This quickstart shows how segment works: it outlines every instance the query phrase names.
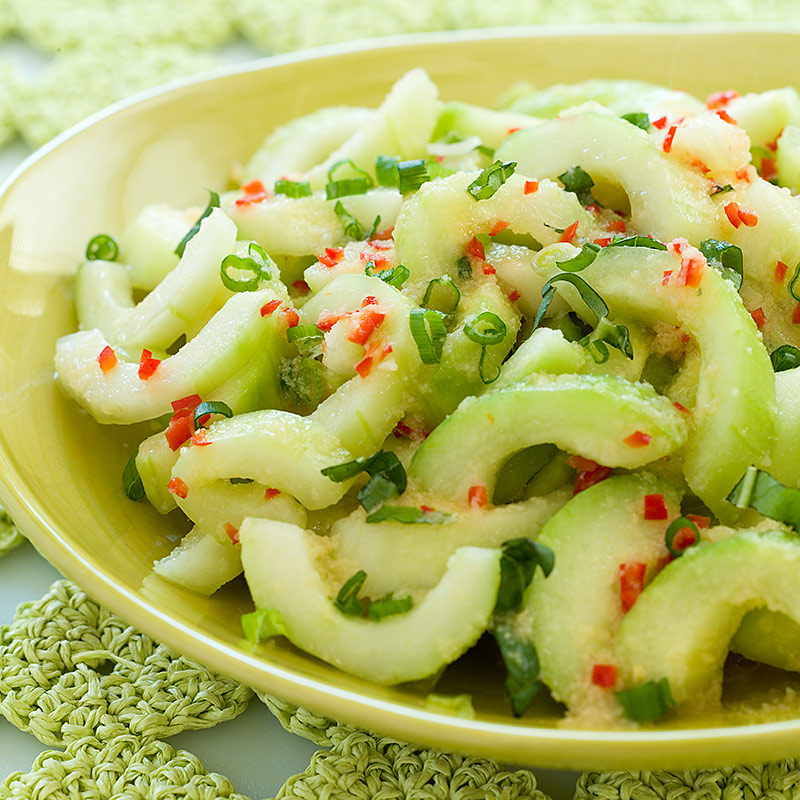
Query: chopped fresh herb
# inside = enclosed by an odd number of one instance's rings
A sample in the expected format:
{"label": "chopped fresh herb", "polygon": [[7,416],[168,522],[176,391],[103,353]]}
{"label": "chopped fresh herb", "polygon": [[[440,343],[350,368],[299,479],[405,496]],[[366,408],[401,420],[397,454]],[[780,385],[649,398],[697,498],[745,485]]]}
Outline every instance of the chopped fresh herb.
{"label": "chopped fresh herb", "polygon": [[253,479],[247,478],[235,477],[229,478],[229,483],[233,485],[242,484],[249,484],[254,482]]}
{"label": "chopped fresh herb", "polygon": [[325,391],[324,374],[324,368],[321,362],[316,359],[317,352],[311,344],[312,342],[319,346],[319,340],[314,339],[300,340],[296,342],[303,352],[304,342],[309,342],[308,351],[299,356],[283,359],[280,364],[278,372],[281,386],[287,397],[292,404],[304,408],[317,405],[322,399]]}
{"label": "chopped fresh herb", "polygon": [[367,472],[371,477],[381,476],[390,481],[396,489],[396,494],[402,494],[405,490],[407,483],[406,473],[402,464],[394,453],[387,451],[380,450],[371,456],[358,458],[354,460],[323,469],[321,473],[334,482],[341,482],[354,477],[362,472]]}
{"label": "chopped fresh herb", "polygon": [[750,466],[726,499],[738,508],[751,508],[768,517],[783,522],[800,532],[800,489],[785,486],[767,473]]}
{"label": "chopped fresh herb", "polygon": [[359,491],[357,495],[357,499],[366,512],[370,512],[390,499],[398,494],[397,487],[395,483],[382,475],[376,475],[370,479]]}
{"label": "chopped fresh herb", "polygon": [[313,195],[309,182],[297,182],[285,179],[279,179],[275,182],[274,189],[275,194],[281,194],[296,199]]}
{"label": "chopped fresh herb", "polygon": [[341,223],[344,230],[345,234],[356,240],[362,240],[364,237],[364,231],[358,219],[348,212],[338,199],[334,207],[334,211]]}
{"label": "chopped fresh herb", "polygon": [[287,634],[287,629],[280,612],[273,608],[261,608],[241,616],[241,624],[246,639],[254,644],[270,637]]}
{"label": "chopped fresh herb", "polygon": [[329,183],[336,182],[334,175],[339,169],[346,166],[361,179],[371,186],[374,184],[374,183],[369,173],[361,169],[350,159],[341,159],[333,164],[329,169],[327,175]]}
{"label": "chopped fresh herb", "polygon": [[203,419],[206,415],[217,414],[229,418],[233,416],[233,411],[224,401],[206,401],[201,403],[195,408],[193,420],[195,428],[201,427],[204,423]]}
{"label": "chopped fresh herb", "polygon": [[474,148],[477,152],[484,156],[488,158],[494,158],[495,154],[495,150],[492,148],[483,144],[479,144]]}
{"label": "chopped fresh herb", "polygon": [[639,128],[647,132],[650,128],[650,120],[648,114],[644,112],[634,112],[621,115],[621,120],[622,119]]}
{"label": "chopped fresh herb", "polygon": [[366,239],[369,240],[375,235],[381,222],[381,218],[380,214],[377,214],[373,221],[370,231],[366,234]]}
{"label": "chopped fresh herb", "polygon": [[694,540],[688,546],[692,546],[700,543],[700,536],[698,527],[693,521],[686,517],[679,517],[672,522],[668,527],[665,534],[665,543],[668,550],[672,556],[677,558],[685,552],[686,547],[675,547],[675,539],[679,532],[687,529],[691,531],[694,536]]}
{"label": "chopped fresh herb", "polygon": [[367,577],[366,571],[359,570],[346,581],[338,593],[334,601],[334,604],[338,610],[344,614],[354,616],[361,616],[364,610],[362,603],[357,597]]}
{"label": "chopped fresh herb", "polygon": [[210,195],[208,203],[201,215],[176,247],[174,252],[179,256],[183,255],[186,245],[199,231],[203,220],[211,214],[213,209],[220,207],[220,199],[218,194],[212,190],[208,190]]}
{"label": "chopped fresh herb", "polygon": [[400,289],[410,275],[408,268],[401,264],[391,269],[376,271],[375,262],[369,261],[365,269],[365,274],[369,276],[379,278],[386,283],[398,289]]}
{"label": "chopped fresh herb", "polygon": [[595,185],[593,180],[585,170],[579,166],[574,166],[557,177],[562,183],[566,191],[576,194],[580,203],[584,206],[597,203],[590,189]]}
{"label": "chopped fresh herb", "polygon": [[633,688],[616,692],[616,696],[628,718],[636,722],[646,722],[654,720],[663,715],[668,710],[676,707],[676,703],[671,691],[671,687],[667,678],[663,678],[657,681],[652,680]]}
{"label": "chopped fresh herb", "polygon": [[454,519],[453,515],[448,513],[408,506],[383,505],[376,511],[368,515],[365,521],[369,523],[375,523],[383,521],[394,521],[406,524],[440,524],[449,522]]}
{"label": "chopped fresh herb", "polygon": [[378,184],[382,186],[393,187],[398,186],[399,179],[398,172],[398,159],[393,157],[378,155],[375,161],[375,171]]}
{"label": "chopped fresh herb", "polygon": [[444,321],[444,316],[441,312],[431,309],[411,309],[409,319],[410,331],[417,347],[421,361],[425,364],[435,364],[440,362],[447,333]]}
{"label": "chopped fresh herb", "polygon": [[401,194],[406,194],[420,188],[422,184],[431,180],[427,170],[425,159],[415,159],[413,160],[401,161],[397,163],[398,183],[398,187]]}
{"label": "chopped fresh herb", "polygon": [[780,372],[800,366],[800,349],[792,345],[782,345],[772,351],[770,357],[774,372]]}
{"label": "chopped fresh herb", "polygon": [[433,279],[429,282],[422,300],[421,305],[426,308],[431,308],[445,314],[452,313],[457,308],[462,294],[449,275],[445,275],[438,278]]}
{"label": "chopped fresh herb", "polygon": [[474,181],[468,186],[466,190],[476,201],[485,200],[491,198],[497,191],[514,173],[517,165],[516,162],[507,162],[495,161],[494,163],[482,171]]}
{"label": "chopped fresh herb", "polygon": [[[271,273],[268,267],[271,266],[277,270],[275,263],[261,246],[252,241],[248,247],[249,256],[239,256],[235,254],[230,254],[223,259],[220,265],[220,278],[224,286],[231,291],[236,292],[257,291],[262,281],[270,280]],[[253,273],[253,278],[237,278],[228,273],[229,268]]]}
{"label": "chopped fresh herb", "polygon": [[800,277],[800,262],[797,267],[791,280],[788,285],[788,289],[789,293],[794,300],[800,302],[800,296],[796,295],[795,288],[797,282]]}
{"label": "chopped fresh herb", "polygon": [[583,245],[581,250],[577,255],[570,259],[556,262],[556,265],[568,272],[577,272],[584,269],[594,262],[601,248],[598,244],[588,242]]}
{"label": "chopped fresh herb", "polygon": [[732,191],[734,191],[734,187],[730,184],[726,184],[724,185],[715,185],[709,194],[712,196],[722,194]]}
{"label": "chopped fresh herb", "polygon": [[535,647],[532,642],[520,638],[512,625],[497,621],[490,630],[496,641],[506,668],[505,686],[514,716],[518,717],[525,713],[541,687],[540,672],[538,657]]}
{"label": "chopped fresh herb", "polygon": [[384,597],[371,602],[369,606],[369,618],[375,621],[379,621],[386,617],[404,613],[410,610],[413,606],[413,601],[410,596],[406,596],[395,598],[391,592]]}
{"label": "chopped fresh herb", "polygon": [[143,499],[145,495],[144,486],[136,465],[136,457],[137,453],[134,453],[126,464],[123,471],[122,480],[123,488],[124,492],[129,499],[136,501]]}
{"label": "chopped fresh herb", "polygon": [[702,241],[699,248],[707,260],[708,264],[716,269],[739,290],[743,281],[743,256],[742,251],[739,247],[727,242],[713,239],[709,239]]}
{"label": "chopped fresh herb", "polygon": [[473,277],[472,265],[469,258],[466,256],[462,256],[456,264],[457,277],[461,280],[467,280]]}
{"label": "chopped fresh herb", "polygon": [[370,187],[370,183],[364,178],[350,178],[329,182],[325,185],[326,199],[330,200],[342,197],[363,194],[367,192]]}
{"label": "chopped fresh herb", "polygon": [[635,235],[633,236],[615,240],[610,243],[607,247],[640,247],[663,251],[667,251],[667,246],[661,242],[646,236]]}
{"label": "chopped fresh herb", "polygon": [[85,255],[87,260],[98,260],[115,261],[119,253],[119,249],[116,241],[110,236],[103,234],[99,234],[94,237],[88,242]]}
{"label": "chopped fresh herb", "polygon": [[532,580],[536,567],[540,566],[546,578],[554,567],[554,552],[546,546],[527,538],[518,538],[504,542],[500,564],[501,570],[501,578],[495,611],[513,611],[521,605],[524,591]]}
{"label": "chopped fresh herb", "polygon": [[463,328],[464,334],[472,341],[484,347],[501,343],[507,334],[507,327],[501,318],[492,312],[484,311],[467,321]]}

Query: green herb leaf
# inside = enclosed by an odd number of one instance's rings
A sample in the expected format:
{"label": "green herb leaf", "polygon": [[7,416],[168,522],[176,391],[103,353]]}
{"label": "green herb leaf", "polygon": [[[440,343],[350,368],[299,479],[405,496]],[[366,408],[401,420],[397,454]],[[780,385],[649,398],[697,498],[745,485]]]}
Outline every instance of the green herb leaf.
{"label": "green herb leaf", "polygon": [[785,486],[767,473],[750,466],[726,499],[739,508],[751,508],[768,517],[783,522],[792,527],[795,531],[800,532],[800,489]]}
{"label": "green herb leaf", "polygon": [[369,261],[365,269],[365,273],[369,276],[379,278],[386,283],[398,289],[400,289],[410,275],[408,268],[401,264],[391,269],[378,271],[376,272],[375,262]]}
{"label": "green herb leaf", "polygon": [[621,120],[622,119],[639,128],[647,132],[650,130],[650,120],[648,114],[643,112],[634,112],[621,115]]}
{"label": "green herb leaf", "polygon": [[601,248],[598,244],[587,242],[582,247],[581,251],[577,255],[570,259],[556,262],[556,265],[568,272],[577,272],[584,269],[594,262]]}
{"label": "green herb leaf", "polygon": [[679,517],[672,522],[668,527],[665,534],[665,543],[668,550],[673,557],[679,557],[684,553],[686,548],[681,549],[674,547],[674,540],[677,534],[682,530],[687,529],[691,530],[695,537],[693,542],[689,546],[694,546],[700,543],[700,534],[697,525],[689,519],[685,517]]}
{"label": "green herb leaf", "polygon": [[364,610],[361,602],[357,596],[361,589],[366,579],[367,575],[365,571],[359,570],[347,580],[338,593],[334,601],[334,604],[338,610],[344,614],[352,616],[361,616]]}
{"label": "green herb leaf", "polygon": [[376,475],[369,480],[357,493],[357,499],[366,512],[370,512],[398,494],[397,487],[392,481],[381,475]]}
{"label": "green herb leaf", "polygon": [[727,193],[727,192],[734,191],[734,187],[730,184],[726,184],[724,185],[715,185],[710,192],[710,196]]}
{"label": "green herb leaf", "polygon": [[473,271],[469,256],[462,256],[456,264],[457,277],[461,280],[467,280],[473,278]]}
{"label": "green herb leaf", "polygon": [[716,269],[739,290],[743,281],[743,256],[742,251],[739,247],[727,242],[713,239],[708,239],[701,242],[699,248],[707,260],[708,264]]}
{"label": "green herb leaf", "polygon": [[484,347],[501,343],[507,334],[507,327],[501,318],[492,312],[484,311],[467,321],[463,327],[464,334],[472,341]]}
{"label": "green herb leaf", "polygon": [[129,499],[136,501],[143,499],[145,496],[145,492],[142,480],[138,472],[136,461],[137,452],[135,452],[126,464],[123,471],[122,480],[123,488],[124,492]]}
{"label": "green herb leaf", "polygon": [[451,313],[456,310],[461,298],[461,292],[450,277],[451,276],[446,275],[433,279],[429,282],[422,300],[421,305],[426,308],[431,308],[445,314]]}
{"label": "green herb leaf", "polygon": [[593,180],[585,170],[579,166],[574,166],[557,177],[562,183],[566,191],[576,194],[580,203],[584,206],[597,203],[590,189],[595,185]]}
{"label": "green herb leaf", "polygon": [[337,201],[334,207],[334,211],[341,223],[346,235],[350,236],[356,240],[362,240],[364,237],[364,231],[359,221],[345,209],[341,201]]}
{"label": "green herb leaf", "polygon": [[369,605],[369,617],[375,621],[379,621],[386,617],[404,613],[410,610],[413,606],[413,599],[409,596],[405,596],[397,598],[393,597],[393,593],[391,592],[384,597],[374,601]]}
{"label": "green herb leaf", "polygon": [[539,663],[536,649],[532,642],[521,639],[517,634],[512,625],[505,623],[496,623],[491,627],[491,632],[497,642],[506,670],[505,686],[514,716],[518,717],[525,713],[541,687]]}
{"label": "green herb leaf", "polygon": [[406,506],[383,505],[377,510],[368,515],[365,521],[369,523],[375,523],[383,521],[394,521],[406,524],[441,524],[449,522],[454,519],[452,514],[436,511],[426,511],[416,507]]}
{"label": "green herb leaf", "polygon": [[524,591],[530,583],[537,566],[541,567],[546,578],[554,567],[554,552],[546,546],[527,538],[518,538],[502,543],[503,551],[500,562],[501,578],[495,611],[513,611],[521,605]]}
{"label": "green herb leaf", "polygon": [[312,190],[308,182],[297,182],[285,179],[279,179],[275,181],[274,190],[275,194],[281,194],[295,199],[310,196],[312,195]]}
{"label": "green herb leaf", "polygon": [[395,454],[389,451],[380,450],[371,456],[358,458],[349,462],[322,469],[321,473],[335,482],[342,482],[364,472],[373,477],[380,476],[390,481],[395,488],[397,494],[402,494],[406,490],[407,480],[405,469]]}
{"label": "green herb leaf", "polygon": [[517,164],[516,162],[502,162],[498,160],[481,172],[478,176],[466,189],[467,193],[471,195],[475,201],[485,200],[491,198],[504,183],[514,174]]}
{"label": "green herb leaf", "polygon": [[210,195],[208,203],[204,211],[177,246],[174,251],[178,256],[182,256],[185,250],[187,244],[199,231],[203,220],[211,214],[213,209],[220,207],[220,199],[218,194],[212,190],[208,190]]}
{"label": "green herb leaf", "polygon": [[347,196],[366,194],[371,185],[365,178],[350,178],[330,182],[325,185],[326,197],[329,200]]}
{"label": "green herb leaf", "polygon": [[617,247],[640,247],[662,251],[667,251],[667,246],[661,242],[647,236],[634,235],[633,236],[615,240],[610,243],[606,248]]}
{"label": "green herb leaf", "polygon": [[444,316],[441,312],[431,309],[411,309],[409,319],[410,331],[417,347],[421,361],[425,364],[435,364],[440,362],[447,333],[444,321]]}
{"label": "green herb leaf", "polygon": [[118,258],[119,250],[117,243],[112,237],[104,234],[98,234],[88,242],[85,255],[87,260],[99,260],[114,261]]}
{"label": "green herb leaf", "polygon": [[273,608],[261,608],[241,616],[241,624],[246,639],[254,644],[271,637],[280,635],[287,636],[287,629],[280,612]]}
{"label": "green herb leaf", "polygon": [[792,298],[798,302],[800,302],[800,296],[796,295],[795,288],[797,282],[800,277],[800,265],[799,263],[791,280],[788,285],[788,291]]}
{"label": "green herb leaf", "polygon": [[398,183],[399,192],[404,195],[420,188],[422,184],[431,180],[427,170],[425,159],[415,159],[413,160],[401,161],[397,163]]}
{"label": "green herb leaf", "polygon": [[791,345],[781,345],[772,352],[770,357],[774,372],[780,372],[800,366],[800,349]]}
{"label": "green herb leaf", "polygon": [[233,416],[233,411],[225,402],[219,401],[204,401],[197,406],[194,411],[194,415],[193,419],[195,428],[200,427],[208,422],[208,420],[203,421],[203,417],[214,414],[220,415],[229,418]]}
{"label": "green herb leaf", "polygon": [[378,155],[375,161],[375,171],[378,183],[380,186],[394,187],[398,186],[399,181],[398,168],[399,159],[393,157]]}
{"label": "green herb leaf", "polygon": [[672,694],[668,678],[663,678],[657,681],[650,681],[633,688],[616,692],[616,696],[623,708],[625,715],[630,719],[637,722],[646,722],[654,720],[662,716],[668,710],[676,707],[676,703]]}

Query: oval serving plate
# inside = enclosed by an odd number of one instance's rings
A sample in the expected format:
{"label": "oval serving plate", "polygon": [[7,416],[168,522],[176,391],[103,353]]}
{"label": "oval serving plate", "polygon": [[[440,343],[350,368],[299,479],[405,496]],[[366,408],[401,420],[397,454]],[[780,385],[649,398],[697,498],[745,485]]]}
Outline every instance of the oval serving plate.
{"label": "oval serving plate", "polygon": [[[0,196],[0,473],[0,498],[43,555],[104,604],[160,641],[246,684],[346,722],[415,742],[547,768],[681,768],[753,762],[795,754],[800,736],[800,709],[773,704],[773,718],[743,710],[681,726],[638,731],[589,731],[559,727],[561,708],[543,696],[524,718],[514,721],[506,708],[499,674],[490,680],[479,665],[451,668],[436,691],[470,691],[478,714],[473,721],[425,709],[425,690],[379,687],[351,677],[277,640],[253,649],[242,644],[238,617],[252,607],[241,579],[207,599],[148,576],[153,561],[167,553],[186,526],[124,498],[119,477],[133,447],[150,429],[99,426],[60,393],[53,380],[54,340],[75,328],[70,282],[88,239],[98,232],[118,233],[143,204],[161,201],[180,206],[206,202],[203,187],[224,187],[232,163],[244,161],[272,127],[320,106],[342,104],[377,105],[393,81],[411,67],[425,66],[446,98],[492,104],[498,93],[520,79],[539,86],[594,77],[633,77],[682,88],[702,96],[719,89],[757,90],[800,82],[799,36],[770,30],[640,27],[599,29],[583,34],[561,31],[500,31],[408,37],[266,60],[149,92],[88,119],[34,155],[8,179]],[[752,707],[782,694],[791,679],[766,671],[732,677],[728,697],[743,683]]]}

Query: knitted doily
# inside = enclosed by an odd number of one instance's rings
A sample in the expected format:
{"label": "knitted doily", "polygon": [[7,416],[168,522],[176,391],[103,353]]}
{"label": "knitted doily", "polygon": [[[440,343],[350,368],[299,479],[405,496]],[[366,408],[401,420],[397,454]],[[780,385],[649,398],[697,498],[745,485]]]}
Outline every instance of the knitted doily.
{"label": "knitted doily", "polygon": [[11,625],[0,628],[0,713],[20,729],[28,731],[45,744],[60,745],[92,735],[100,726],[118,722],[143,741],[166,737],[187,729],[205,728],[243,713],[252,694],[250,689],[218,675],[156,643],[89,599],[83,591],[69,581],[58,581],[41,600],[20,606]]}

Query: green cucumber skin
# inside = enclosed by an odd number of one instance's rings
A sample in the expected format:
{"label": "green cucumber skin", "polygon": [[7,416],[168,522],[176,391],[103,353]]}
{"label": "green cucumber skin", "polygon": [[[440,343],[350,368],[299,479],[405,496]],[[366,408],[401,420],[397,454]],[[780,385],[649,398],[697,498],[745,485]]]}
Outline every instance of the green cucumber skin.
{"label": "green cucumber skin", "polygon": [[774,443],[768,458],[764,462],[764,469],[783,484],[800,489],[800,465],[798,461],[797,444],[800,440],[800,367],[780,372],[775,375],[776,398],[775,435]]}
{"label": "green cucumber skin", "polygon": [[800,124],[786,125],[778,140],[776,158],[776,168],[780,185],[789,188],[793,194],[800,192]]}
{"label": "green cucumber skin", "polygon": [[245,575],[256,607],[277,609],[285,623],[288,637],[295,645],[353,675],[378,684],[389,685],[426,678],[457,658],[477,641],[488,625],[495,605],[500,579],[500,550],[468,547],[458,549],[441,580],[408,612],[388,617],[376,622],[342,614],[330,600],[336,589],[325,586],[316,564],[315,552],[319,538],[295,526],[267,520],[247,519],[240,530]]}
{"label": "green cucumber skin", "polygon": [[745,531],[721,541],[690,548],[679,558],[667,565],[643,591],[621,625],[615,646],[623,683],[628,686],[667,677],[676,703],[710,695],[718,700],[721,689],[721,672],[730,641],[747,611],[762,607],[787,615],[795,624],[800,623],[800,595],[796,592],[800,574],[800,547],[795,536],[775,531],[759,533]]}
{"label": "green cucumber skin", "polygon": [[496,390],[510,386],[519,381],[524,380],[536,373],[561,374],[584,372],[589,362],[589,357],[585,349],[575,343],[567,341],[561,332],[554,329],[542,327],[537,329],[526,339],[521,344],[502,366],[500,375],[491,388]]}
{"label": "green cucumber skin", "polygon": [[[542,677],[556,699],[566,703],[571,713],[580,714],[588,708],[614,710],[608,699],[609,691],[592,685],[591,676],[593,664],[614,664],[614,636],[624,616],[620,601],[619,565],[628,561],[645,562],[652,573],[659,558],[667,555],[663,537],[669,521],[680,516],[680,492],[673,486],[643,471],[636,474],[612,477],[576,495],[544,525],[537,539],[552,550],[555,555],[555,566],[548,578],[537,572],[525,597],[524,606],[531,613],[533,639],[540,661]],[[644,515],[644,497],[649,494],[663,494],[668,511],[668,520],[645,520]]]}
{"label": "green cucumber skin", "polygon": [[[514,453],[529,445],[550,442],[568,452],[577,453],[607,466],[633,469],[676,451],[686,440],[686,424],[667,398],[657,395],[648,385],[631,383],[613,376],[572,375],[554,376],[540,375],[532,377],[527,385],[517,385],[465,400],[454,413],[439,425],[414,454],[409,472],[425,490],[453,501],[466,503],[471,485],[484,485],[492,497],[497,474],[503,462]],[[642,448],[631,447],[623,441],[637,430],[652,436],[650,443]]]}

